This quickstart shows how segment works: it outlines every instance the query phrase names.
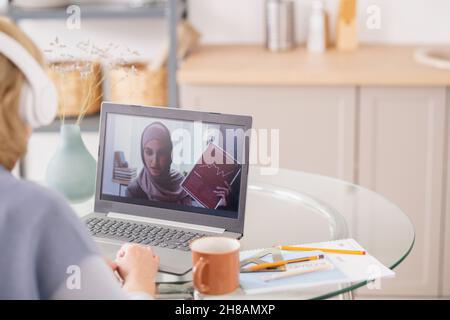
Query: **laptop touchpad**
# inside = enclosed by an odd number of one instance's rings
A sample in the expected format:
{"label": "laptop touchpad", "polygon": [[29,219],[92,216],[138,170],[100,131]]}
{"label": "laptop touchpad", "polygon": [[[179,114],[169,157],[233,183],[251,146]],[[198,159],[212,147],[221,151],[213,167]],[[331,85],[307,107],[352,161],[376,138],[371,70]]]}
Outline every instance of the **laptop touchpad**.
{"label": "laptop touchpad", "polygon": [[103,256],[104,256],[114,261],[116,258],[117,253],[121,247],[121,245],[114,243],[110,242],[96,241],[98,247]]}

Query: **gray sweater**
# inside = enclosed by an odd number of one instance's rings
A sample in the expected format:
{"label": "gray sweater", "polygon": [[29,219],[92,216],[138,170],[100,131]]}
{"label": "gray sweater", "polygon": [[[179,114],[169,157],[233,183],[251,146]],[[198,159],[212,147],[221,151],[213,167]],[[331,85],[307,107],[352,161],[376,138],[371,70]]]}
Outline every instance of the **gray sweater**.
{"label": "gray sweater", "polygon": [[[82,299],[86,298],[103,299],[122,299],[127,297],[122,291],[112,272],[106,265],[98,253],[95,244],[91,239],[80,220],[75,215],[70,207],[61,196],[39,185],[17,179],[0,165],[0,299]],[[73,277],[78,275],[81,277],[80,283]]]}

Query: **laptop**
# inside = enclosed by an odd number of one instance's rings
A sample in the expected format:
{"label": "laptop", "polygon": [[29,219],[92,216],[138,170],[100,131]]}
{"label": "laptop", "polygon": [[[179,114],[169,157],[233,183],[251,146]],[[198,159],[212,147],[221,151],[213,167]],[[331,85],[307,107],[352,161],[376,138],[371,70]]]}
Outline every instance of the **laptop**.
{"label": "laptop", "polygon": [[193,266],[189,244],[195,239],[212,236],[221,236],[240,239],[243,235],[248,172],[250,131],[253,119],[247,116],[202,112],[175,108],[150,107],[103,102],[101,110],[100,135],[94,212],[84,217],[84,222],[104,255],[114,259],[119,248],[125,243],[137,243],[151,246],[160,258],[160,273],[182,276],[188,273]]}

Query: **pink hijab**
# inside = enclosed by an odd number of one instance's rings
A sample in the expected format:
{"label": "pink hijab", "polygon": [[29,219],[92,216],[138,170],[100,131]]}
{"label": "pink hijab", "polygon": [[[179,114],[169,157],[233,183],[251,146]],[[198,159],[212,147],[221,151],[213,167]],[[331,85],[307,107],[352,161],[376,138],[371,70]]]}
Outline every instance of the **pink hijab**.
{"label": "pink hijab", "polygon": [[175,170],[171,170],[172,159],[167,167],[163,169],[160,176],[156,177],[152,176],[147,168],[144,157],[144,147],[146,143],[152,140],[159,140],[163,143],[169,146],[171,153],[173,148],[170,132],[161,122],[154,122],[146,127],[143,132],[141,138],[141,156],[144,166],[136,180],[141,189],[145,192],[150,200],[173,203],[191,205],[191,199],[187,192],[180,186],[184,178],[182,174]]}

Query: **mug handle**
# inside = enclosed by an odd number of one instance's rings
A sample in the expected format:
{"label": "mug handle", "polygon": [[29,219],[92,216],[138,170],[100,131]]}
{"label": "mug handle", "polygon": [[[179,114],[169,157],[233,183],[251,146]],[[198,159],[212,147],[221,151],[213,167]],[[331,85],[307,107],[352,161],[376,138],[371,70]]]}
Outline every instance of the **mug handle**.
{"label": "mug handle", "polygon": [[198,283],[199,287],[198,290],[201,292],[206,292],[209,290],[209,286],[206,285],[202,283],[202,277],[204,268],[207,264],[207,263],[203,257],[200,257],[193,268],[194,279],[194,283]]}

